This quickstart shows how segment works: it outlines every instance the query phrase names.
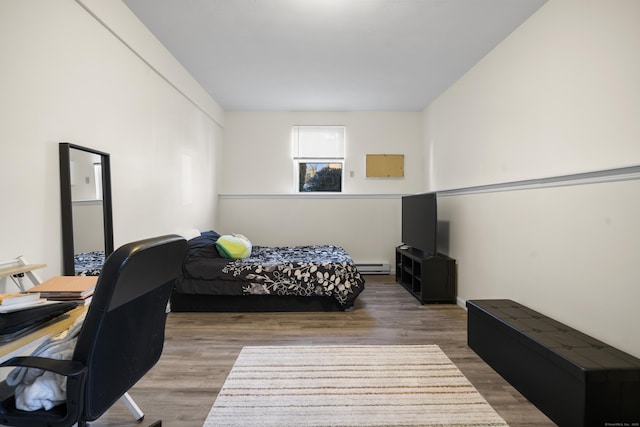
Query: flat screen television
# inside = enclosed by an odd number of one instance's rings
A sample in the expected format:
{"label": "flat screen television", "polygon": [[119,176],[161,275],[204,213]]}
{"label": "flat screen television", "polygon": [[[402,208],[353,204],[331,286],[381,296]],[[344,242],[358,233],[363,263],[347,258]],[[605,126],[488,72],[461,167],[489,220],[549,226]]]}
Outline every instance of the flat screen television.
{"label": "flat screen television", "polygon": [[422,193],[402,197],[402,241],[404,245],[409,246],[412,250],[421,252],[425,255],[436,255],[437,249],[437,206],[436,193]]}

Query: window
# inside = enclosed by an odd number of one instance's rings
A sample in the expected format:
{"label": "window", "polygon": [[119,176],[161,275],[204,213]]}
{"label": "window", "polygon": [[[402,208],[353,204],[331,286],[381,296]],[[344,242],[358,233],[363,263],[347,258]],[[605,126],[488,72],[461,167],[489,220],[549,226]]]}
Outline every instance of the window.
{"label": "window", "polygon": [[343,181],[344,147],[344,138],[345,130],[344,126],[294,126],[293,130],[294,160],[294,166],[295,186],[298,192],[341,192]]}
{"label": "window", "polygon": [[103,200],[103,196],[102,173],[102,166],[101,162],[93,163],[94,170],[95,192],[96,196],[96,200]]}

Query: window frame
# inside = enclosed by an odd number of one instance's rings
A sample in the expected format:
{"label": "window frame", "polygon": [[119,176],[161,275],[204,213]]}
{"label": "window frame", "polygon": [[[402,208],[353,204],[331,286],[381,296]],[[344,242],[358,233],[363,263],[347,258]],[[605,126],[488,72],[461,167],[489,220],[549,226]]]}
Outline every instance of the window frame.
{"label": "window frame", "polygon": [[[337,194],[344,193],[345,185],[345,161],[346,129],[345,125],[295,125],[292,129],[292,145],[293,173],[294,177],[293,182],[295,194],[323,194],[330,193]],[[300,173],[301,164],[305,163],[328,164],[340,164],[341,177],[340,178],[340,191],[305,191],[301,190]],[[317,129],[335,130],[340,128],[341,140],[337,143],[341,146],[342,156],[308,156],[300,155],[300,129],[307,128],[310,130]]]}

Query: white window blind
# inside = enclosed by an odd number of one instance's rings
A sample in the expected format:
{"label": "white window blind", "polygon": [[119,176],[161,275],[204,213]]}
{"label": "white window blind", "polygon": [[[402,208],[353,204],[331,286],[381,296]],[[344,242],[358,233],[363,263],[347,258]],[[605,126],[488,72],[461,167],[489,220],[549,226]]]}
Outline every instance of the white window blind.
{"label": "white window blind", "polygon": [[344,126],[293,126],[294,159],[344,159],[344,140],[345,130]]}

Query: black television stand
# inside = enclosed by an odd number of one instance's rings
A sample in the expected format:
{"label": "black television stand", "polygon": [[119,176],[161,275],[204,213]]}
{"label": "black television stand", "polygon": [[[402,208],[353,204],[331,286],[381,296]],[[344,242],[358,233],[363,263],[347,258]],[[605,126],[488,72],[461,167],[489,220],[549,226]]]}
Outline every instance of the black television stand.
{"label": "black television stand", "polygon": [[456,260],[442,254],[426,255],[422,252],[400,245],[396,250],[396,268],[395,273],[396,281],[403,286],[423,304],[428,303],[456,303]]}

